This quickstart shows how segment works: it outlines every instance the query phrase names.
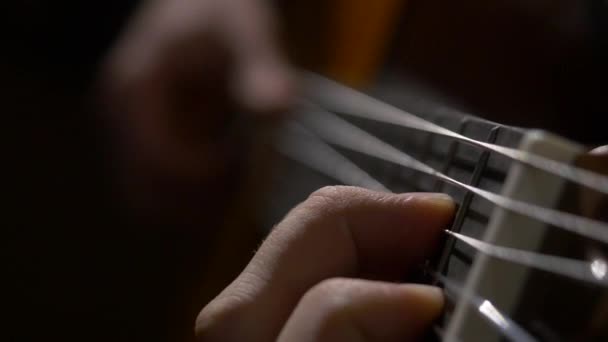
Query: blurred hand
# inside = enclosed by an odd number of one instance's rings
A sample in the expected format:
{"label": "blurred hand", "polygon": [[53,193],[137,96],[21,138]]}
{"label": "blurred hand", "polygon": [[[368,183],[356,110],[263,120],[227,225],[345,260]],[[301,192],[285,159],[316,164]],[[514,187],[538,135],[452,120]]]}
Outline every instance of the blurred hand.
{"label": "blurred hand", "polygon": [[[240,167],[237,163],[246,157],[249,134],[259,122],[269,123],[280,118],[280,114],[290,105],[291,83],[289,69],[275,42],[273,16],[266,2],[261,0],[156,0],[146,2],[130,23],[126,31],[109,55],[102,77],[102,84],[113,120],[120,133],[120,148],[130,176],[129,185],[141,183],[135,192],[159,192],[156,197],[163,198],[161,186],[171,190],[180,189],[185,193],[204,192],[210,194],[225,193],[230,184],[239,182],[234,171]],[[188,197],[182,193],[175,198]],[[196,201],[199,209],[202,202]],[[143,193],[142,198],[151,197]]]}
{"label": "blurred hand", "polygon": [[391,283],[402,279],[407,272],[425,259],[434,249],[442,231],[452,218],[454,207],[448,196],[439,194],[386,194],[350,187],[328,187],[315,192],[303,203],[291,211],[269,236],[249,264],[236,280],[202,310],[197,320],[196,331],[200,341],[270,341],[278,337],[280,341],[401,341],[420,337],[441,312],[443,305],[441,290],[429,286]]}
{"label": "blurred hand", "polygon": [[604,145],[604,146],[597,147],[590,151],[590,154],[601,156],[608,156],[608,145]]}

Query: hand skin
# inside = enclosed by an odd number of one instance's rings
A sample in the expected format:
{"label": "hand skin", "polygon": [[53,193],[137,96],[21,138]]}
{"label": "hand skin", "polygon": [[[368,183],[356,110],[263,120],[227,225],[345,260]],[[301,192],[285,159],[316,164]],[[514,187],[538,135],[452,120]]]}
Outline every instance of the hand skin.
{"label": "hand skin", "polygon": [[444,228],[451,221],[454,210],[453,202],[447,195],[419,193],[398,195],[374,192],[354,187],[327,187],[315,192],[304,202],[292,210],[267,238],[244,271],[221,293],[201,311],[196,323],[196,333],[200,341],[287,341],[393,341],[414,340],[421,336],[440,314],[443,306],[443,298],[440,290],[430,286],[392,283],[399,280],[433,252]]}
{"label": "hand skin", "polygon": [[[101,65],[98,89],[104,117],[112,134],[111,170],[116,180],[116,201],[128,216],[129,226],[138,227],[152,246],[144,260],[163,260],[167,271],[156,271],[176,289],[167,294],[157,291],[155,302],[169,302],[167,326],[179,341],[183,329],[192,336],[191,325],[201,306],[220,290],[239,271],[250,256],[248,251],[260,240],[251,214],[263,200],[265,182],[273,163],[266,142],[290,105],[293,91],[290,67],[277,45],[273,14],[267,0],[144,0]],[[219,246],[228,245],[233,236],[238,236],[238,244],[243,250],[224,258]]]}
{"label": "hand skin", "polygon": [[186,167],[195,163],[211,149],[216,135],[224,129],[234,110],[240,110],[254,117],[268,119],[274,118],[291,104],[292,81],[289,67],[278,47],[274,33],[274,22],[272,13],[266,2],[258,0],[158,0],[145,2],[109,55],[103,72],[102,87],[116,114],[129,131],[134,143],[158,158],[168,158],[172,163],[166,167]]}
{"label": "hand skin", "polygon": [[[101,72],[101,97],[117,137],[118,160],[128,198],[145,213],[176,210],[175,218],[199,214],[202,208],[212,208],[200,216],[220,213],[237,196],[232,193],[244,187],[240,182],[247,179],[249,171],[266,163],[254,160],[256,148],[264,137],[257,136],[273,127],[291,105],[293,89],[291,71],[276,42],[274,16],[268,3],[262,0],[153,0],[144,2],[108,56]],[[204,223],[192,218],[184,221]]]}

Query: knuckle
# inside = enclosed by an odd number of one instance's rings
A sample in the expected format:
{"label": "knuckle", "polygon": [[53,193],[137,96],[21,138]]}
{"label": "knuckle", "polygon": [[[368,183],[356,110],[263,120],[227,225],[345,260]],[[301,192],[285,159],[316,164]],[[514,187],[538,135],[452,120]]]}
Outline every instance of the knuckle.
{"label": "knuckle", "polygon": [[386,195],[368,190],[363,188],[351,186],[326,186],[313,192],[303,204],[304,207],[315,210],[327,213],[332,213],[341,212],[359,204],[363,204],[367,202],[383,200]]}
{"label": "knuckle", "polygon": [[312,198],[318,198],[335,199],[340,196],[343,191],[349,187],[341,186],[325,186],[313,192],[309,197],[309,199]]}
{"label": "knuckle", "polygon": [[313,292],[325,295],[325,294],[329,294],[333,293],[338,290],[343,289],[348,280],[344,278],[335,277],[337,278],[332,278],[326,279],[322,281],[309,290]]}
{"label": "knuckle", "polygon": [[349,280],[344,278],[331,278],[322,281],[310,289],[304,296],[302,300],[306,305],[310,305],[314,307],[321,308],[329,315],[338,315],[345,310],[348,304],[348,300],[347,296]]}
{"label": "knuckle", "polygon": [[341,216],[341,212],[348,206],[349,196],[345,196],[346,187],[338,186],[326,186],[310,194],[308,198],[297,206],[294,211],[298,217],[306,217],[314,221],[319,220],[326,220],[333,217],[337,217]]}
{"label": "knuckle", "polygon": [[314,312],[317,318],[317,333],[321,340],[331,340],[330,336],[332,336],[331,332],[347,325],[351,315],[352,299],[350,295],[349,280],[342,278],[331,278],[321,282],[309,290],[302,299],[301,304],[304,310],[310,312]]}
{"label": "knuckle", "polygon": [[322,188],[313,192],[308,198],[305,203],[309,205],[316,206],[320,206],[332,208],[333,207],[340,207],[344,205],[353,194],[357,191],[356,188],[347,186],[326,186]]}

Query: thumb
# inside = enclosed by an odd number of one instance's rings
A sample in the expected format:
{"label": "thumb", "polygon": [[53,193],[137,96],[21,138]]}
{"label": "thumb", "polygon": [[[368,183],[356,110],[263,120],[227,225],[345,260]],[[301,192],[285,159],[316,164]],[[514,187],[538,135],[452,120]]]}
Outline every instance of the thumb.
{"label": "thumb", "polygon": [[423,285],[399,284],[353,279],[338,278],[325,281],[314,287],[304,296],[284,327],[279,337],[278,341],[408,341],[422,337],[435,319],[439,317],[443,306],[443,296],[438,288]]}

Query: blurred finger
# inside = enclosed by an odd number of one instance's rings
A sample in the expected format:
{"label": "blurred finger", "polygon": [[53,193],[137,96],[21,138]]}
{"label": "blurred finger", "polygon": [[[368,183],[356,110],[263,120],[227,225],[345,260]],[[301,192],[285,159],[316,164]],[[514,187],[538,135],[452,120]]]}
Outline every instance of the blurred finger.
{"label": "blurred finger", "polygon": [[276,25],[274,13],[267,2],[246,0],[230,0],[224,9],[229,12],[230,19],[223,26],[228,42],[236,61],[234,78],[232,83],[235,96],[240,103],[246,110],[256,114],[278,114],[284,111],[291,105],[294,88],[291,72],[280,48],[276,34]]}
{"label": "blurred finger", "polygon": [[307,292],[291,315],[279,336],[278,341],[328,341],[410,341],[422,336],[436,318],[440,315],[443,305],[443,297],[440,289],[423,285],[399,284],[353,279],[338,278],[324,281]]}
{"label": "blurred finger", "polygon": [[[178,0],[149,2],[145,5],[110,55],[107,71],[106,84],[119,125],[133,149],[133,155],[150,169],[180,175],[184,178],[208,179],[212,176],[224,173],[224,160],[234,153],[228,145],[238,145],[231,136],[239,112],[276,113],[287,108],[289,100],[288,71],[274,38],[272,18],[268,5],[264,1],[218,0],[198,1]],[[249,136],[241,131],[237,134]]]}
{"label": "blurred finger", "polygon": [[604,145],[596,148],[590,151],[590,154],[596,155],[600,155],[604,156],[608,155],[608,145]]}
{"label": "blurred finger", "polygon": [[115,113],[114,118],[122,134],[123,144],[128,147],[127,156],[129,162],[137,173],[147,172],[151,178],[165,178],[171,180],[184,180],[184,184],[204,182],[203,187],[226,182],[222,179],[244,157],[239,154],[242,140],[249,139],[250,134],[234,124],[238,110],[229,88],[229,83],[235,62],[223,32],[219,27],[222,23],[232,21],[222,17],[222,1],[158,1],[146,3],[116,46],[108,60],[106,90],[110,90],[110,110]]}

